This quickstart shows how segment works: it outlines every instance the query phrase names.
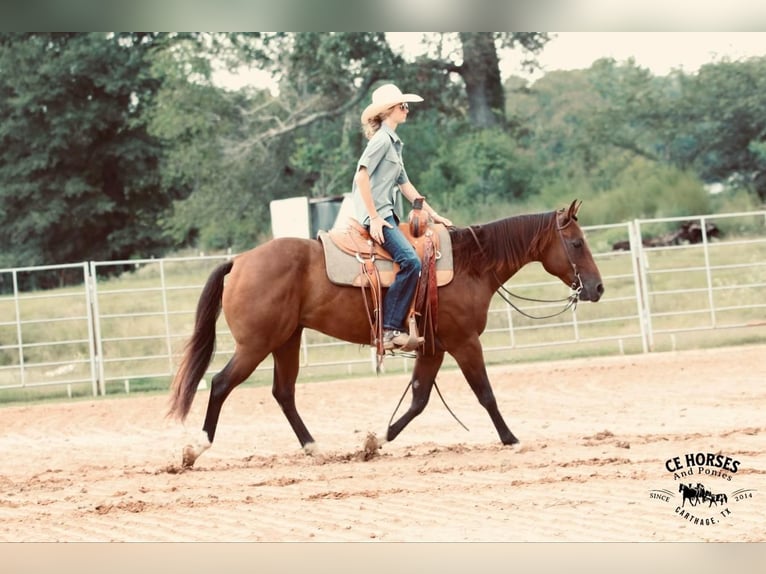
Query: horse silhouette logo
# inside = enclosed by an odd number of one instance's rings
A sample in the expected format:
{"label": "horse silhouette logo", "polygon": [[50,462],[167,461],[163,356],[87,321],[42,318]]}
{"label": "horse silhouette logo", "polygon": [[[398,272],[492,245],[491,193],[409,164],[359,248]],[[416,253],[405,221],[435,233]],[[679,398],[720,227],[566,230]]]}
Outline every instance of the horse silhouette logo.
{"label": "horse silhouette logo", "polygon": [[649,499],[655,504],[665,505],[672,509],[672,515],[694,526],[714,526],[731,520],[738,507],[752,503],[757,496],[757,489],[747,488],[730,489],[733,482],[738,479],[737,471],[741,468],[741,461],[723,453],[692,452],[667,458],[662,467],[675,481],[672,487],[649,489]]}
{"label": "horse silhouette logo", "polygon": [[714,494],[710,490],[706,489],[702,483],[698,483],[694,487],[690,482],[688,485],[681,483],[679,485],[679,492],[682,493],[682,508],[688,499],[692,507],[700,503],[709,502],[708,507],[711,507],[714,503],[717,507],[718,503],[724,504],[728,502],[728,496],[724,493],[718,493]]}

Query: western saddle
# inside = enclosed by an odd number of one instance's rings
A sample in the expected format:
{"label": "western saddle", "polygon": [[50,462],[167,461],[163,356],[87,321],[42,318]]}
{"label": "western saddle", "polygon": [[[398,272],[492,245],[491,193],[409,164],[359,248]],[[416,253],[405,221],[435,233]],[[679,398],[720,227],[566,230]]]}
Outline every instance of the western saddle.
{"label": "western saddle", "polygon": [[[380,363],[385,353],[382,337],[382,289],[391,285],[399,268],[391,256],[380,244],[373,241],[368,231],[356,220],[350,219],[347,228],[336,228],[329,231],[320,231],[318,237],[324,248],[328,278],[335,284],[361,287],[371,331],[371,342],[376,348]],[[437,330],[438,287],[449,283],[453,278],[451,244],[447,230],[443,225],[430,223],[424,227],[422,220],[411,217],[409,222],[400,224],[400,229],[414,247],[422,262],[420,279],[410,309],[408,323],[410,339],[400,351],[411,352],[422,346],[421,352],[435,352],[435,334]],[[423,342],[419,343],[419,333],[423,333]],[[419,221],[413,226],[412,221]]]}

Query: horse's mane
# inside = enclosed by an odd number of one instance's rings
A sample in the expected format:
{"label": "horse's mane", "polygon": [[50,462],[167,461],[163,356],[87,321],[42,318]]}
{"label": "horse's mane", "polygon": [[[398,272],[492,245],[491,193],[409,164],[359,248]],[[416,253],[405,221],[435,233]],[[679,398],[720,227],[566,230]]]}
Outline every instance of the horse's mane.
{"label": "horse's mane", "polygon": [[517,269],[526,262],[540,254],[548,235],[556,221],[556,212],[514,216],[484,224],[474,225],[469,228],[454,228],[449,231],[452,244],[455,273],[468,273],[474,275],[481,275],[493,270],[501,263],[505,263]]}

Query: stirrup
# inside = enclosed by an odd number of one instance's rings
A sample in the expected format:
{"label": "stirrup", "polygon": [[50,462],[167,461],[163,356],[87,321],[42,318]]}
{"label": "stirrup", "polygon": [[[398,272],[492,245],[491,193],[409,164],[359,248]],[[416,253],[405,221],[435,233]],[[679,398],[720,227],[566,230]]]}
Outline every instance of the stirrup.
{"label": "stirrup", "polygon": [[415,317],[413,314],[409,320],[409,337],[406,343],[400,347],[401,351],[409,352],[414,351],[424,342],[424,337],[419,336]]}

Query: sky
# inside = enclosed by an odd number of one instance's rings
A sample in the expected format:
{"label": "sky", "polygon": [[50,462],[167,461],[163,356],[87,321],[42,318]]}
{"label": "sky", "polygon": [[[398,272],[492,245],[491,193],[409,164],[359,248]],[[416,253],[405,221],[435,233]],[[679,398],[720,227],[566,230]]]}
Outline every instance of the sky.
{"label": "sky", "polygon": [[[675,69],[694,74],[703,64],[727,58],[733,60],[755,56],[766,56],[766,32],[551,32],[552,39],[537,58],[544,71],[582,69],[589,68],[593,62],[601,58],[611,57],[622,63],[633,57],[637,65],[648,68],[656,75],[666,75]],[[527,76],[520,64],[524,54],[519,50],[502,54],[501,69],[504,78],[512,74]],[[389,33],[390,42],[408,51],[416,49],[421,33]]]}
{"label": "sky", "polygon": [[[727,59],[732,61],[757,56],[766,56],[766,32],[551,32],[553,39],[545,46],[538,59],[543,72],[589,68],[593,62],[601,58],[611,57],[621,64],[632,57],[639,66],[650,69],[654,75],[661,76],[676,70],[692,73],[696,72],[703,64]],[[235,89],[246,85],[275,88],[266,75],[257,71],[252,71],[233,77],[222,71],[215,80],[218,84]],[[530,74],[521,68],[522,51],[517,50],[501,54],[501,71],[503,78],[515,74],[534,81],[541,73]],[[421,32],[387,33],[392,47],[401,48],[406,55],[416,55],[420,49]]]}
{"label": "sky", "polygon": [[560,69],[584,69],[600,58],[611,57],[621,63],[633,57],[637,65],[650,69],[654,75],[666,75],[675,69],[690,73],[696,72],[703,64],[727,59],[735,60],[756,56],[766,56],[766,33],[762,32],[557,32],[556,37],[546,45],[539,59],[545,71]]}

